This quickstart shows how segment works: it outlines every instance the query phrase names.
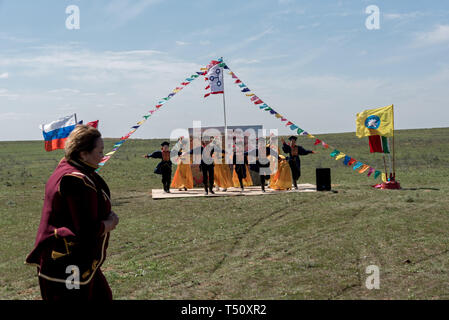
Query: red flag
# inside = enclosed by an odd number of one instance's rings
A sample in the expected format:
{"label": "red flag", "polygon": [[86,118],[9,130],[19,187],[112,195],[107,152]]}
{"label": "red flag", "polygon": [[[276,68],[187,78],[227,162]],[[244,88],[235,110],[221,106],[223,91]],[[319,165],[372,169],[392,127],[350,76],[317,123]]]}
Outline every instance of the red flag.
{"label": "red flag", "polygon": [[321,143],[321,140],[317,139],[316,140],[314,144],[315,145],[317,145]]}
{"label": "red flag", "polygon": [[369,136],[369,141],[370,153],[374,153],[376,152],[383,153],[382,143],[381,138],[381,136],[377,135],[372,135],[374,136]]}
{"label": "red flag", "polygon": [[98,127],[99,120],[94,121],[90,122],[89,122],[85,125],[90,126],[95,128],[99,128]]}

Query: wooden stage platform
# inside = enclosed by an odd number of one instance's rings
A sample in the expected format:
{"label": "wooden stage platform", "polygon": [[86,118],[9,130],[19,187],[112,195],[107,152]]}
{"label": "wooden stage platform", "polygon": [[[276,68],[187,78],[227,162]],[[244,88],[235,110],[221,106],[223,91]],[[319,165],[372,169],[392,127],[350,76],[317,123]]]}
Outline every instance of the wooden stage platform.
{"label": "wooden stage platform", "polygon": [[280,191],[271,189],[267,187],[265,188],[266,192],[262,192],[261,187],[257,186],[245,187],[243,193],[240,188],[230,188],[225,191],[216,191],[214,190],[215,194],[204,195],[204,188],[198,188],[190,189],[187,191],[180,191],[177,189],[170,189],[171,193],[166,193],[161,189],[152,189],[151,194],[153,199],[167,199],[178,198],[201,197],[216,197],[239,196],[244,196],[265,195],[285,193],[300,192],[316,192],[316,186],[312,184],[298,184],[298,190],[284,190]]}

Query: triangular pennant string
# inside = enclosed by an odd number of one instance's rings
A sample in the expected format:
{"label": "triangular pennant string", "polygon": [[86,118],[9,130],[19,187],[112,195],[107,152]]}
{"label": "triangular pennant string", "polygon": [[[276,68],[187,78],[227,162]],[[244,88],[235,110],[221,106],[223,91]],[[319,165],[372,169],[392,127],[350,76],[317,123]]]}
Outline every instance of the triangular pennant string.
{"label": "triangular pennant string", "polygon": [[[228,71],[232,78],[237,79],[234,83],[238,85],[242,92],[248,97],[250,97],[250,101],[257,105],[262,104],[259,106],[261,110],[268,111],[282,122],[286,122],[285,126],[289,127],[299,135],[307,136],[308,138],[315,139],[314,145],[322,145],[326,149],[331,148],[331,146],[323,141],[308,133],[295,124],[276,112],[265,103],[258,97],[253,93],[247,93],[251,91],[232,70]],[[371,176],[373,172],[376,179],[381,173],[373,168],[354,159],[339,151],[336,148],[330,155],[337,160],[344,158],[344,164],[350,166],[355,163],[354,170],[361,168],[360,169],[360,173],[364,172],[369,169],[368,176]]]}

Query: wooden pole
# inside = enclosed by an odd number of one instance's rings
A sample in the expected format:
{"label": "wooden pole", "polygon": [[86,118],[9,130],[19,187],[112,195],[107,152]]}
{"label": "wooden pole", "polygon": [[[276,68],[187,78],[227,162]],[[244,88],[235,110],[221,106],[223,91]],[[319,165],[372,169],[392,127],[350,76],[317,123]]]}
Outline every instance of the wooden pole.
{"label": "wooden pole", "polygon": [[[227,128],[226,111],[225,95],[224,84],[224,70],[222,75],[223,83],[223,104],[224,120],[224,133],[226,137]],[[223,57],[221,57],[222,63],[223,61]]]}
{"label": "wooden pole", "polygon": [[393,121],[393,135],[392,139],[393,153],[393,180],[395,180],[395,139],[394,135],[395,137],[394,130],[394,105],[392,105]]}

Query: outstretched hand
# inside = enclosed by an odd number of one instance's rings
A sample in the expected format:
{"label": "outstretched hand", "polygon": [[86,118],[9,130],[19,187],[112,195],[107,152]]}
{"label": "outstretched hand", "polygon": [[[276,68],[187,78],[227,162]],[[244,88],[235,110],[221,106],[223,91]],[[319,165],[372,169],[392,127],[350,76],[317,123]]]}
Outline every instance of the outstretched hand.
{"label": "outstretched hand", "polygon": [[316,154],[320,152],[317,151],[312,151],[312,154]]}
{"label": "outstretched hand", "polygon": [[149,158],[147,154],[141,156],[144,158]]}

